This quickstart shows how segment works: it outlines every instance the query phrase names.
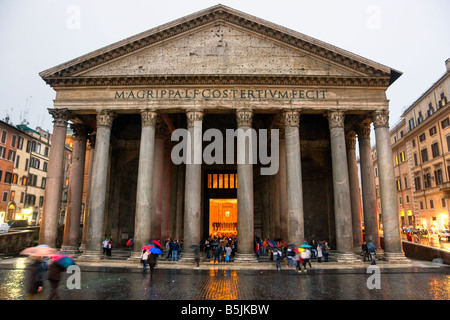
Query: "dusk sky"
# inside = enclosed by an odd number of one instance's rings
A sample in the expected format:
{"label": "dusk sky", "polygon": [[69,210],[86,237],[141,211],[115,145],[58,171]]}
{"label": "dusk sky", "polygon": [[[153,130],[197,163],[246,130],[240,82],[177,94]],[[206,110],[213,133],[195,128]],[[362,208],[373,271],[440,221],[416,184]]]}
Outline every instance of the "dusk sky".
{"label": "dusk sky", "polygon": [[388,89],[387,96],[390,101],[390,126],[398,122],[404,108],[409,106],[437,80],[445,73],[445,60],[450,58],[450,43],[449,39],[450,23],[450,0],[413,1],[409,0],[381,1],[350,0],[344,1],[327,0],[311,1],[224,0],[220,2],[207,0],[199,1],[147,1],[131,0],[125,1],[109,0],[83,1],[47,0],[33,1],[1,0],[0,5],[0,120],[9,116],[15,126],[26,120],[31,128],[39,126],[52,132],[52,118],[46,108],[52,108],[55,92],[38,76],[40,72],[110,44],[171,21],[221,3],[232,8],[269,21],[341,48],[402,72],[402,76]]}

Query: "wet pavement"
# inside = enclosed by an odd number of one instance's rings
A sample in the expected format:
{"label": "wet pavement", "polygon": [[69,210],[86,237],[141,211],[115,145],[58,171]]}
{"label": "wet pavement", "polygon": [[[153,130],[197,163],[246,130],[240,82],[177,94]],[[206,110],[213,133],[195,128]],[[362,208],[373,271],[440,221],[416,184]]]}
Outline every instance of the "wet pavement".
{"label": "wet pavement", "polygon": [[[64,300],[243,300],[405,300],[450,300],[450,266],[420,262],[415,262],[407,266],[391,266],[380,264],[379,279],[380,289],[367,287],[372,273],[367,273],[368,263],[357,266],[338,266],[313,264],[313,269],[306,272],[299,273],[292,269],[285,268],[281,271],[260,267],[246,270],[229,266],[204,265],[199,269],[191,268],[175,268],[162,264],[156,268],[153,278],[141,272],[139,265],[123,268],[120,264],[107,266],[80,264],[80,289],[69,289],[67,284],[72,274],[63,274],[59,289],[59,299]],[[25,293],[25,285],[28,276],[26,258],[18,258],[9,263],[0,263],[0,300],[47,300],[50,289],[47,280],[43,291],[32,296]]]}

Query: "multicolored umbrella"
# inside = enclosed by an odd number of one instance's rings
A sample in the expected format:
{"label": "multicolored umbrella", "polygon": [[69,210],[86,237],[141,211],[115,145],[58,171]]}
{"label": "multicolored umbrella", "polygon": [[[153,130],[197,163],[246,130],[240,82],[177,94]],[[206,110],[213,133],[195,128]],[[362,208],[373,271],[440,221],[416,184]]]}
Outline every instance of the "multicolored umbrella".
{"label": "multicolored umbrella", "polygon": [[58,254],[51,257],[52,261],[52,263],[54,263],[58,265],[63,268],[66,268],[72,265],[75,265],[75,261],[74,261],[73,257],[66,255],[62,254]]}
{"label": "multicolored umbrella", "polygon": [[128,246],[132,246],[134,243],[134,238],[130,239],[129,239],[126,244]]}
{"label": "multicolored umbrella", "polygon": [[268,240],[268,242],[269,246],[274,247],[278,246],[277,245],[277,243],[276,242],[272,240]]}
{"label": "multicolored umbrella", "polygon": [[20,253],[21,255],[38,256],[52,256],[58,254],[58,252],[56,249],[52,248],[47,245],[39,245],[39,246],[27,248],[21,251]]}
{"label": "multicolored umbrella", "polygon": [[312,246],[305,244],[301,245],[302,248],[312,248]]}

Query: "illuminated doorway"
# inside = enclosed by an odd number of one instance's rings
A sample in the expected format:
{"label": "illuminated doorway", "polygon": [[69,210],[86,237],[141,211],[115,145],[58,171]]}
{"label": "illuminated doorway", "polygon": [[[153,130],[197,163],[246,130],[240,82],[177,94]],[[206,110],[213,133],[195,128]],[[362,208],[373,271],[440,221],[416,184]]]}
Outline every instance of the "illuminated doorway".
{"label": "illuminated doorway", "polygon": [[233,236],[237,236],[237,199],[210,199],[209,210],[209,236],[221,238]]}
{"label": "illuminated doorway", "polygon": [[204,207],[205,211],[204,230],[204,237],[211,238],[222,238],[236,236],[237,234],[237,176],[236,172],[231,170],[214,170],[210,171],[207,171],[205,175],[206,180],[205,187]]}

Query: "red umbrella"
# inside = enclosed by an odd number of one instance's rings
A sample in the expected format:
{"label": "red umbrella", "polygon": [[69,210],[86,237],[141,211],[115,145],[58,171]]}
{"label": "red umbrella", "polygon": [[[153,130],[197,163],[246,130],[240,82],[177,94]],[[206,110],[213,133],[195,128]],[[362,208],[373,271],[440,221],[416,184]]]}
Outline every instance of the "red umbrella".
{"label": "red umbrella", "polygon": [[134,243],[134,238],[130,239],[129,239],[126,244],[128,246],[132,246]]}
{"label": "red umbrella", "polygon": [[151,248],[155,248],[155,247],[151,245],[147,245],[143,247],[142,250],[149,250]]}
{"label": "red umbrella", "polygon": [[152,240],[151,242],[152,242],[157,246],[162,247],[160,243],[156,240]]}

